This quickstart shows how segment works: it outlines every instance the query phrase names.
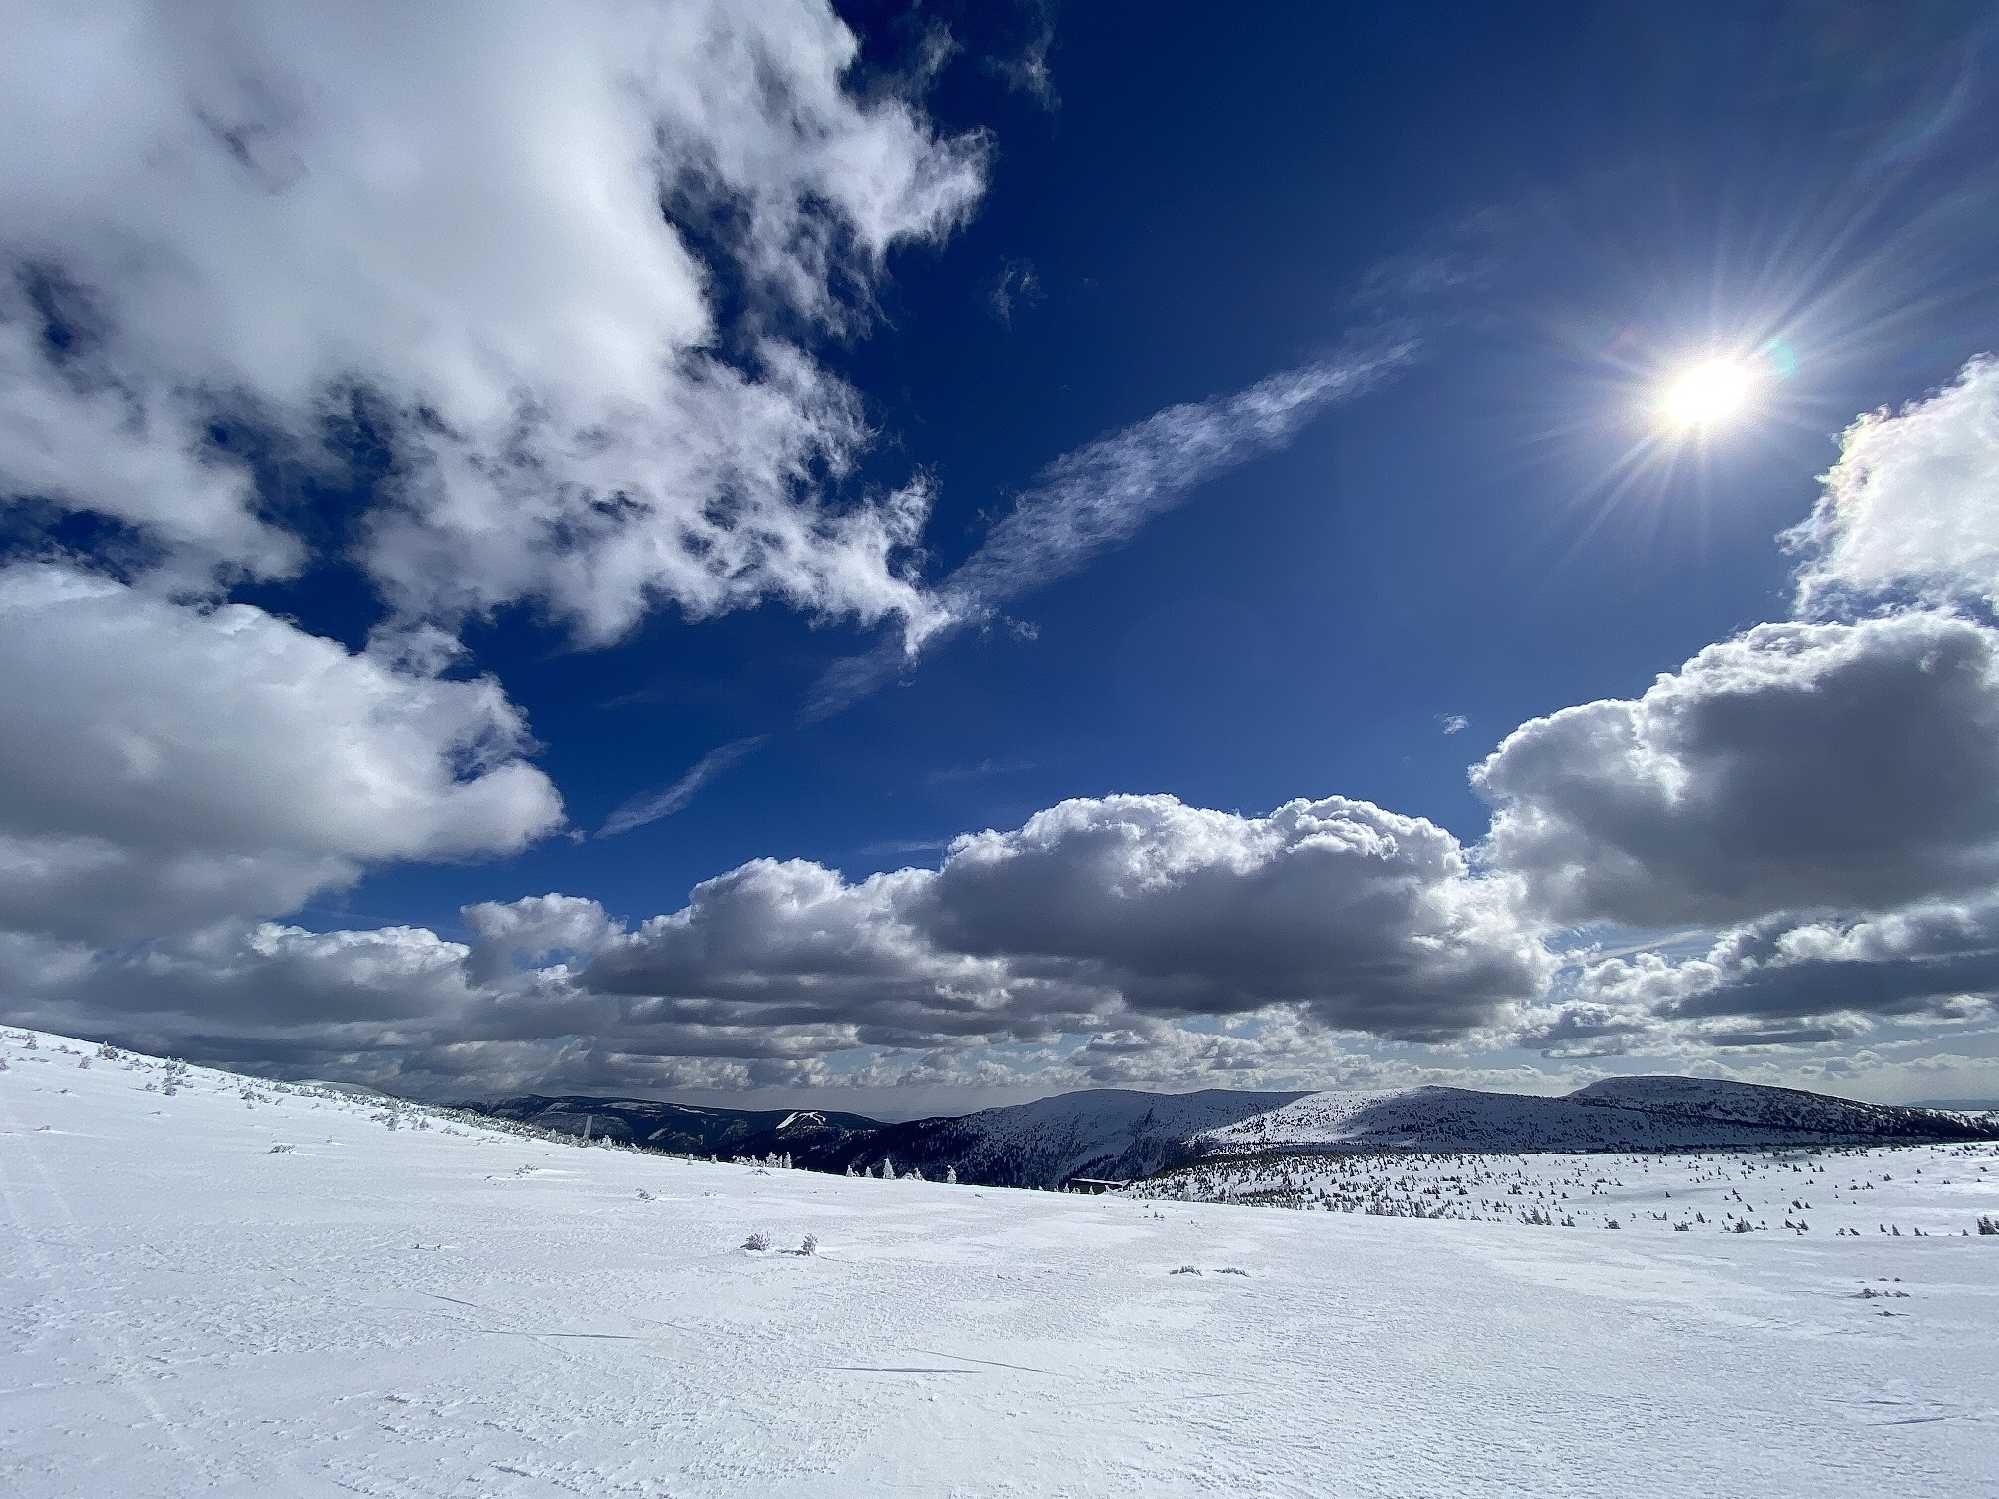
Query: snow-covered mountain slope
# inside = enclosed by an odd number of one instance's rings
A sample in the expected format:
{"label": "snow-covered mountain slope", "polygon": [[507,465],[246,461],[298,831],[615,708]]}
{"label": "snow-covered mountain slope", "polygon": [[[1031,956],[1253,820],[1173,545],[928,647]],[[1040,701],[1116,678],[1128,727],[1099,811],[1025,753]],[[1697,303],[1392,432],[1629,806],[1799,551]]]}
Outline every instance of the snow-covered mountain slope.
{"label": "snow-covered mountain slope", "polygon": [[[1605,1079],[1569,1094],[1569,1100],[1580,1104],[1644,1112],[1655,1117],[1688,1121],[1740,1123],[1758,1129],[1858,1140],[1910,1138],[1954,1138],[1953,1129],[1966,1123],[1963,1116],[1936,1110],[1879,1105],[1787,1088],[1678,1076],[1635,1076]],[[1971,1120],[1977,1133],[1985,1128]]]}
{"label": "snow-covered mountain slope", "polygon": [[1146,1175],[1187,1158],[1189,1140],[1205,1131],[1279,1107],[1300,1095],[1294,1093],[1211,1090],[1178,1095],[1107,1089],[1082,1091],[953,1118],[926,1119],[890,1126],[846,1142],[828,1164],[869,1167],[888,1159],[900,1170],[913,1166],[934,1177],[952,1169],[964,1180],[1006,1186],[1056,1186],[1081,1175],[1126,1179]]}
{"label": "snow-covered mountain slope", "polygon": [[[209,1072],[13,1032],[0,1038],[0,1489],[14,1499],[91,1495],[458,1499],[542,1496],[1314,1495],[1967,1494],[1991,1492],[1999,1365],[1999,1238],[1591,1233],[1493,1223],[1405,1220],[878,1181],[696,1162],[507,1133],[510,1126]],[[1958,1182],[1890,1167],[1901,1191],[1949,1196]]]}
{"label": "snow-covered mountain slope", "polygon": [[882,1129],[880,1121],[854,1114],[817,1110],[738,1110],[639,1099],[527,1094],[503,1098],[471,1106],[484,1113],[569,1134],[588,1135],[675,1153],[732,1156],[790,1154],[798,1164],[822,1164],[849,1139]]}
{"label": "snow-covered mountain slope", "polygon": [[1196,1133],[1277,1107],[1298,1093],[1213,1090],[1188,1094],[1165,1094],[1123,1090],[1088,1090],[962,1116],[936,1117],[892,1124],[832,1111],[746,1111],[643,1100],[524,1095],[468,1105],[480,1112],[576,1135],[591,1135],[673,1152],[727,1156],[790,1154],[795,1165],[822,1170],[878,1170],[884,1161],[940,1178],[950,1171],[980,1185],[1057,1186],[1079,1175],[1140,1176],[1189,1157],[1187,1142]]}
{"label": "snow-covered mountain slope", "polygon": [[1794,1090],[1686,1077],[1636,1077],[1604,1080],[1562,1097],[1539,1097],[1443,1087],[1334,1091],[1304,1095],[1278,1108],[1201,1133],[1190,1142],[1194,1156],[1299,1149],[1535,1152],[1646,1150],[1725,1150],[1773,1144],[1856,1144],[1999,1138],[1992,1126],[1943,1112],[1872,1105]]}

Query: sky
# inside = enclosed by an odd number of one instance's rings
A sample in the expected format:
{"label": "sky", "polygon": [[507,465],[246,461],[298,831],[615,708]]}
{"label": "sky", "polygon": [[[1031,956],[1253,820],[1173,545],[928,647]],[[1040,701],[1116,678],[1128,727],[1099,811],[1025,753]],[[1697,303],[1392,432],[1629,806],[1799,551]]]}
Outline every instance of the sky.
{"label": "sky", "polygon": [[957,4],[196,7],[23,3],[0,74],[13,118],[0,166],[0,1019],[288,1077],[351,1079],[424,1099],[574,1091],[915,1117],[1088,1088],[1475,1086],[1557,1093],[1615,1073],[1691,1072],[1897,1101],[1999,1097],[1999,173],[1990,153],[1999,35],[1983,6],[1252,7],[1218,31],[1199,9]]}

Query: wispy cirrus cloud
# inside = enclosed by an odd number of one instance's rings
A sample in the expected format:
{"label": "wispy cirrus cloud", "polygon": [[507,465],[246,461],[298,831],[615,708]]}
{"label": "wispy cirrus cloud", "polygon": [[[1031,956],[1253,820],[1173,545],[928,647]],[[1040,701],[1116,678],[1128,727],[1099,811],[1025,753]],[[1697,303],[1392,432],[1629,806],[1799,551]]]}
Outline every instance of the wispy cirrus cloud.
{"label": "wispy cirrus cloud", "polygon": [[1182,505],[1199,486],[1240,465],[1283,448],[1315,417],[1370,390],[1411,363],[1419,348],[1413,335],[1399,334],[1357,344],[1339,353],[1271,375],[1233,393],[1169,406],[1134,424],[1114,430],[1054,459],[1017,498],[973,554],[931,591],[931,608],[910,618],[900,640],[886,639],[868,652],[836,661],[823,673],[801,716],[815,722],[890,684],[920,655],[966,627],[992,624],[1008,601],[1078,571],[1098,555],[1131,539],[1150,521]]}
{"label": "wispy cirrus cloud", "polygon": [[1072,450],[1047,465],[969,559],[940,586],[941,613],[911,626],[908,645],[913,651],[952,627],[988,620],[1004,602],[1076,571],[1103,551],[1128,541],[1151,520],[1181,505],[1198,486],[1243,463],[1284,447],[1314,416],[1367,390],[1414,358],[1414,339],[1399,339],[1346,352],[1277,373],[1234,393],[1170,407]]}
{"label": "wispy cirrus cloud", "polygon": [[1054,5],[1050,0],[1027,7],[1034,24],[1018,53],[987,59],[987,70],[1003,81],[1010,91],[1024,94],[1051,113],[1059,109],[1060,100],[1054,85],[1049,56],[1055,42]]}
{"label": "wispy cirrus cloud", "polygon": [[712,780],[734,766],[766,742],[768,735],[760,734],[729,742],[704,755],[682,775],[666,787],[637,795],[618,807],[599,830],[597,837],[615,836],[678,813]]}
{"label": "wispy cirrus cloud", "polygon": [[980,780],[992,777],[1024,773],[1038,768],[1039,761],[1021,758],[1003,759],[987,755],[976,762],[940,767],[929,772],[926,779],[933,784],[940,784]]}
{"label": "wispy cirrus cloud", "polygon": [[1002,265],[987,294],[988,304],[994,319],[1010,327],[1015,310],[1039,303],[1045,294],[1038,273],[1031,260],[1008,258]]}

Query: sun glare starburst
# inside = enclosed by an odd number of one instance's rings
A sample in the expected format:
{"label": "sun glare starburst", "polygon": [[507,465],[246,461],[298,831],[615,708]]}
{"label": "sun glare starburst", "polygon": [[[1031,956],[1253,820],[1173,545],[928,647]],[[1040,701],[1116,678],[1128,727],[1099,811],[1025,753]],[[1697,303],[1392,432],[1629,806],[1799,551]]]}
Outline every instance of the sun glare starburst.
{"label": "sun glare starburst", "polygon": [[1741,421],[1753,404],[1758,382],[1755,371],[1748,362],[1729,356],[1711,356],[1685,367],[1670,377],[1659,398],[1656,411],[1662,424],[1672,430],[1684,432],[1706,432]]}

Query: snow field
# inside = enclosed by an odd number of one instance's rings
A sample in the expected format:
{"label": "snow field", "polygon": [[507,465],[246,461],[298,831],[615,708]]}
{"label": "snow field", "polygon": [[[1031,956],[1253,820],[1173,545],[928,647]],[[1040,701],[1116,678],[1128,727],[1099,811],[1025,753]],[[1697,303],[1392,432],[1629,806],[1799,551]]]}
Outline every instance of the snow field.
{"label": "snow field", "polygon": [[[13,1032],[0,1045],[0,1491],[10,1495],[765,1495],[1999,1493],[1999,1239],[1902,1236],[1592,1232],[862,1180],[581,1148],[408,1107],[270,1084]],[[1968,1206],[1927,1166],[1863,1194],[1962,1218]],[[1824,1183],[1862,1158],[1823,1156]]]}

